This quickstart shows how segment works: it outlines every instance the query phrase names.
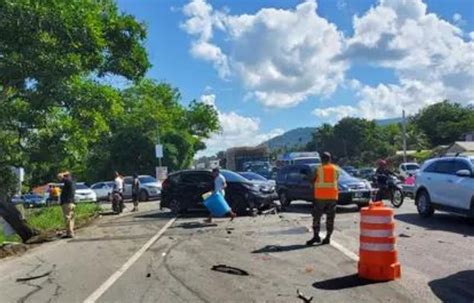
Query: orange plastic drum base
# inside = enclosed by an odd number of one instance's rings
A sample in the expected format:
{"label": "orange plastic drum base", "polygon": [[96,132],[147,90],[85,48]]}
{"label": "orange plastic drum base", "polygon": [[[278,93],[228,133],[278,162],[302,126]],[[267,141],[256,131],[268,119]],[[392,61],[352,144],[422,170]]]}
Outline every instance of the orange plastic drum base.
{"label": "orange plastic drum base", "polygon": [[358,276],[361,278],[374,281],[389,281],[401,278],[401,267],[399,263],[397,263],[390,265],[383,265],[365,264],[359,262],[358,267]]}

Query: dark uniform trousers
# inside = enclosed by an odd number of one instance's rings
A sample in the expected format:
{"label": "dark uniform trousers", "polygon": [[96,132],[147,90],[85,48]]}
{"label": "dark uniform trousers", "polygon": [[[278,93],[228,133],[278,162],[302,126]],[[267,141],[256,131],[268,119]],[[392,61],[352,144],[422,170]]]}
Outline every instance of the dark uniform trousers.
{"label": "dark uniform trousers", "polygon": [[326,225],[327,235],[332,235],[334,228],[334,223],[336,214],[336,210],[337,200],[317,200],[313,202],[313,208],[312,212],[313,220],[313,230],[315,235],[319,235],[321,218],[323,214],[326,214]]}

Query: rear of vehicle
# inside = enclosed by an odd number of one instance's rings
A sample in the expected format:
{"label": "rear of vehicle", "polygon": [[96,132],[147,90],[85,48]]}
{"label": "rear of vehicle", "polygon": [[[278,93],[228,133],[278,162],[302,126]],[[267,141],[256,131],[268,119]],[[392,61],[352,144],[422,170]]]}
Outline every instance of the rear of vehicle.
{"label": "rear of vehicle", "polygon": [[420,165],[416,163],[402,163],[399,167],[399,171],[400,175],[404,178],[408,178],[411,175],[415,175],[420,169]]}
{"label": "rear of vehicle", "polygon": [[77,183],[76,185],[75,200],[76,203],[87,202],[97,202],[97,196],[93,190],[92,190],[87,186],[83,183]]}
{"label": "rear of vehicle", "polygon": [[[157,180],[153,177],[148,175],[138,175],[139,183],[139,190],[138,195],[140,201],[146,201],[156,199],[160,199],[161,195],[162,184]],[[132,187],[133,177],[129,176],[124,178],[124,198],[128,199],[132,199]]]}
{"label": "rear of vehicle", "polygon": [[39,207],[46,206],[47,204],[47,197],[46,195],[30,194],[26,194],[22,196],[22,202],[25,207],[31,207],[29,208],[35,207]]}
{"label": "rear of vehicle", "polygon": [[450,157],[446,158],[433,159],[425,162],[425,163],[416,177],[416,203],[419,214],[423,217],[431,217],[436,209],[465,216],[474,217],[474,159],[465,157]]}

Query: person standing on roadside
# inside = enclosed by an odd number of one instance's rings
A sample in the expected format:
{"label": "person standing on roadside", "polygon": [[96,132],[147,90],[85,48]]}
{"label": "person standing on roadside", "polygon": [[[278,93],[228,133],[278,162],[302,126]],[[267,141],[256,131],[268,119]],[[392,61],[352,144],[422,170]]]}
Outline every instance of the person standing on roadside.
{"label": "person standing on roadside", "polygon": [[330,239],[334,229],[334,224],[336,212],[336,207],[339,193],[338,188],[338,177],[339,175],[337,167],[331,163],[331,154],[327,152],[324,152],[321,157],[322,163],[316,170],[316,176],[314,186],[314,199],[312,215],[313,217],[313,228],[314,236],[305,244],[310,245],[321,242],[321,239],[319,235],[320,229],[320,223],[322,215],[326,213],[326,225],[327,235],[321,244],[330,244]]}
{"label": "person standing on roadside", "polygon": [[132,212],[134,212],[138,211],[139,197],[140,182],[139,181],[138,174],[136,173],[134,173],[132,183],[132,197],[134,208],[133,206]]}
{"label": "person standing on roadside", "polygon": [[76,187],[71,175],[69,172],[59,173],[58,177],[63,183],[63,187],[60,196],[60,202],[63,212],[65,220],[66,226],[66,233],[65,238],[74,238],[74,221],[75,197],[75,193]]}
{"label": "person standing on roadside", "polygon": [[124,182],[122,176],[117,172],[115,172],[114,187],[114,191],[118,192],[123,200],[124,184]]}

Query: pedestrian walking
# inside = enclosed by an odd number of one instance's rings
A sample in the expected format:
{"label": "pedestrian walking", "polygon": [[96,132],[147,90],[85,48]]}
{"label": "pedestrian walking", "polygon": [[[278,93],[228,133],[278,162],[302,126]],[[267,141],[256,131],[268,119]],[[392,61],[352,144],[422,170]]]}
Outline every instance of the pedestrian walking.
{"label": "pedestrian walking", "polygon": [[[219,194],[225,197],[225,189],[227,185],[225,178],[220,172],[219,168],[214,168],[212,171],[212,175],[214,179],[214,194]],[[231,218],[232,221],[236,216],[236,215],[231,209],[228,214]],[[212,222],[212,213],[210,213],[208,218],[205,222],[210,223]]]}
{"label": "pedestrian walking", "polygon": [[338,197],[338,177],[339,175],[337,167],[331,163],[331,154],[327,152],[324,152],[321,157],[322,163],[316,170],[316,176],[314,186],[314,198],[312,215],[313,217],[313,228],[314,236],[305,244],[310,245],[321,242],[321,239],[319,235],[320,229],[320,223],[322,215],[326,213],[326,226],[327,234],[325,238],[322,242],[322,244],[330,244],[330,239],[334,229],[334,224],[336,212],[336,208]]}
{"label": "pedestrian walking", "polygon": [[76,187],[75,183],[72,178],[71,174],[69,172],[59,173],[58,177],[63,183],[63,187],[60,196],[60,202],[63,212],[65,220],[66,226],[66,233],[65,238],[74,238],[74,225],[75,193]]}
{"label": "pedestrian walking", "polygon": [[139,181],[138,175],[136,172],[133,176],[132,185],[132,197],[134,208],[133,206],[132,212],[134,212],[138,211],[139,197],[140,182]]}

